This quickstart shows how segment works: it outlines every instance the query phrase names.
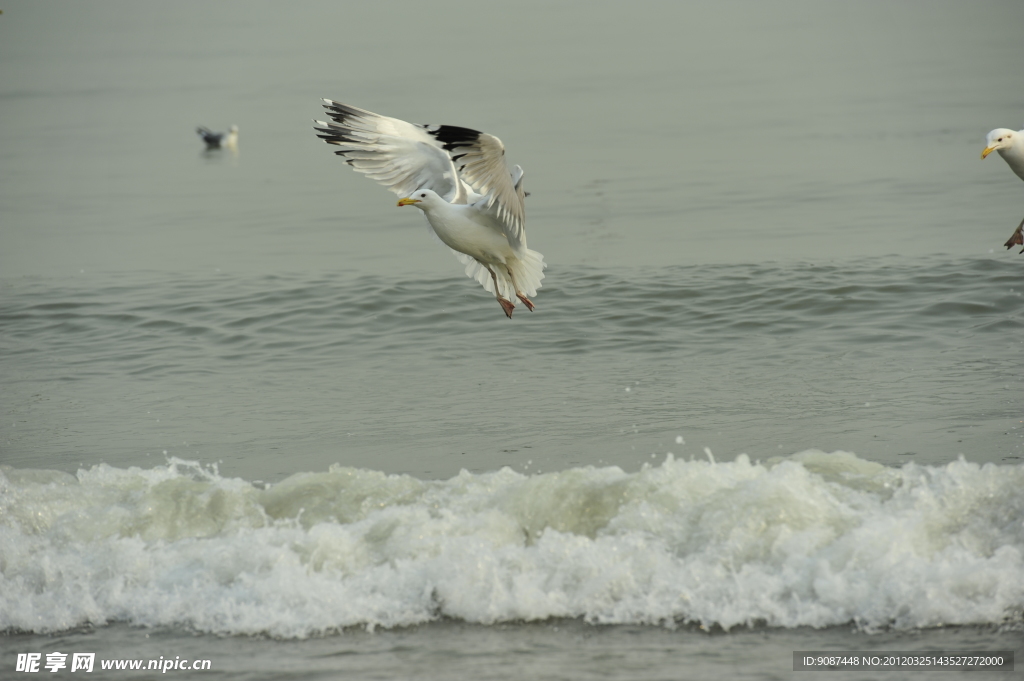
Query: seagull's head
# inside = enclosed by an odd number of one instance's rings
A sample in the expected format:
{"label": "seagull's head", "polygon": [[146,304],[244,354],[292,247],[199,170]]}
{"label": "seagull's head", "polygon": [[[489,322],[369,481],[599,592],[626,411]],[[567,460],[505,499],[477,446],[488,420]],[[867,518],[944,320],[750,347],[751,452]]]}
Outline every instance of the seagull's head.
{"label": "seagull's head", "polygon": [[409,197],[400,199],[396,205],[400,206],[415,205],[420,208],[425,210],[434,204],[437,200],[443,200],[434,191],[425,188],[421,188],[412,193]]}
{"label": "seagull's head", "polygon": [[1003,128],[995,129],[988,133],[986,140],[986,146],[981,155],[982,159],[986,158],[989,154],[995,151],[1012,148],[1017,140],[1018,133],[1012,130]]}

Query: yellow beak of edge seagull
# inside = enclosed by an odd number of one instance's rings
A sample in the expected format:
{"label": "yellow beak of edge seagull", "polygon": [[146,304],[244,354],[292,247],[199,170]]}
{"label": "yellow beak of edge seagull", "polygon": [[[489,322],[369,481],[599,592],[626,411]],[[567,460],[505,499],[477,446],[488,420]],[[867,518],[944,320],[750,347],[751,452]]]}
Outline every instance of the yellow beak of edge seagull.
{"label": "yellow beak of edge seagull", "polygon": [[[403,198],[398,201],[397,206],[401,207],[402,206],[411,205],[422,202],[420,200],[411,198]],[[991,150],[986,150],[987,152]]]}
{"label": "yellow beak of edge seagull", "polygon": [[[994,147],[986,147],[981,154],[981,159],[985,159],[989,154],[996,150],[996,148]],[[400,205],[404,205],[402,204],[400,203]]]}

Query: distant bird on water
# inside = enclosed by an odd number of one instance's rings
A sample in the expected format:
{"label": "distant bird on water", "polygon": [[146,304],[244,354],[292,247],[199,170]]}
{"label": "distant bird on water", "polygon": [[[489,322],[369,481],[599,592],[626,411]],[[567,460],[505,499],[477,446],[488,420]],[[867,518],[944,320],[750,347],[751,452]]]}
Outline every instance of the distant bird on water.
{"label": "distant bird on water", "polygon": [[227,133],[218,133],[201,126],[196,129],[197,134],[202,138],[206,145],[206,149],[211,149],[224,148],[233,149],[237,148],[238,134],[238,127],[232,124]]}
{"label": "distant bird on water", "polygon": [[[999,128],[987,133],[986,147],[981,154],[982,159],[986,158],[992,151],[997,151],[1017,175],[1024,181],[1024,131],[1015,131],[1003,128]],[[1024,219],[1004,246],[1009,249],[1016,245],[1022,245],[1020,253],[1024,253]]]}
{"label": "distant bird on water", "polygon": [[314,121],[316,133],[324,142],[340,147],[337,152],[352,168],[379,182],[402,198],[397,206],[413,205],[424,212],[431,228],[465,266],[465,272],[495,296],[507,317],[511,318],[516,297],[531,311],[536,307],[530,298],[541,286],[545,264],[541,254],[526,247],[523,171],[519,166],[508,167],[502,142],[492,135],[467,128],[445,125],[417,125],[325,99],[324,107],[334,122]]}

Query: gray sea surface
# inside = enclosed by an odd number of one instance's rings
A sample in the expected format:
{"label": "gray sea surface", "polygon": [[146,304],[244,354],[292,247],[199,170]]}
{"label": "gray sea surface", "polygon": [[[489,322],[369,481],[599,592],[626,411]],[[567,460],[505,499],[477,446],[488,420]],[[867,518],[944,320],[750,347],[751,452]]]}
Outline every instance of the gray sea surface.
{"label": "gray sea surface", "polygon": [[[1024,12],[1015,2],[442,3],[9,2],[0,20],[0,678],[15,678],[18,654],[96,652],[99,659],[211,659],[212,671],[172,673],[194,679],[832,678],[833,673],[792,672],[793,650],[1017,651],[1024,625],[1024,256],[1001,246],[1024,214],[1024,186],[997,155],[979,159],[989,129],[1024,127],[1024,99],[1018,80]],[[322,96],[409,121],[474,127],[497,135],[526,174],[529,245],[549,263],[534,313],[519,306],[511,320],[427,229],[423,216],[344,164],[311,130]],[[225,129],[239,125],[239,149],[205,150],[194,128]],[[843,678],[922,678],[922,672],[894,671]],[[147,678],[146,673],[96,669],[97,678]]]}

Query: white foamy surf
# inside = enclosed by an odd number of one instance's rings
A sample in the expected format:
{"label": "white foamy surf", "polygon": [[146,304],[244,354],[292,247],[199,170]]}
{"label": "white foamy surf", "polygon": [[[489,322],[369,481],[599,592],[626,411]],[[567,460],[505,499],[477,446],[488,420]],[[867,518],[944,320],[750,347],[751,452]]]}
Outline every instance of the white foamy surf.
{"label": "white foamy surf", "polygon": [[144,626],[187,626],[205,632],[303,637],[350,626],[402,626],[448,617],[483,624],[567,617],[602,623],[804,626],[822,627],[853,622],[864,628],[1020,622],[1024,600],[1024,466],[981,466],[961,460],[942,467],[887,468],[842,452],[807,451],[782,459],[754,464],[744,455],[731,462],[667,460],[637,472],[587,467],[529,477],[509,469],[433,482],[337,466],[326,472],[297,474],[267,489],[178,459],[154,469],[95,467],[77,473],[0,468],[0,629],[46,632],[118,620]]}

